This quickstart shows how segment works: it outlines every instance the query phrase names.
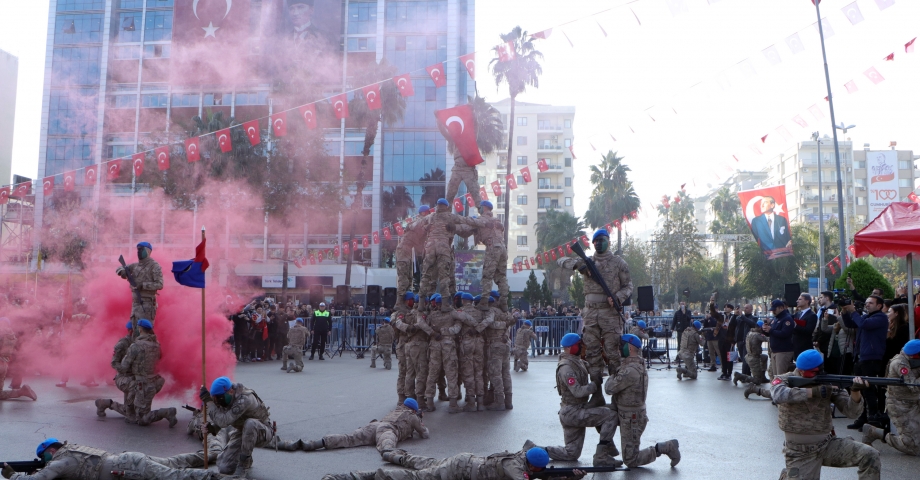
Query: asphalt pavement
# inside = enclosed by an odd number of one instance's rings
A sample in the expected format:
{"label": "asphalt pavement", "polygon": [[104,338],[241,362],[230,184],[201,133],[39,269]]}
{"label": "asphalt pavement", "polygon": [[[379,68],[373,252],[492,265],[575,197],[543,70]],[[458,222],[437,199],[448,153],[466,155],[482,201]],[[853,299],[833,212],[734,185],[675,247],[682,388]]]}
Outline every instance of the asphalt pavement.
{"label": "asphalt pavement", "polygon": [[[682,459],[678,466],[671,468],[665,455],[649,466],[628,471],[593,475],[599,480],[661,478],[688,479],[776,479],[783,467],[782,435],[777,426],[777,410],[767,399],[745,400],[742,387],[715,380],[719,373],[701,372],[698,381],[677,381],[675,370],[650,370],[648,405],[649,424],[643,436],[642,447],[673,438],[679,439]],[[369,360],[348,356],[306,362],[305,372],[288,374],[280,370],[280,361],[238,364],[234,380],[254,389],[269,407],[282,438],[316,440],[330,433],[347,433],[385,415],[396,405],[396,360],[392,370],[369,368]],[[101,448],[111,452],[138,451],[162,457],[200,449],[200,444],[185,433],[191,413],[179,408],[179,424],[171,430],[164,421],[147,427],[125,424],[120,416],[110,411],[105,419],[95,416],[94,398],[121,398],[116,388],[104,385],[94,388],[79,386],[77,380],[65,389],[54,387],[55,377],[26,377],[26,382],[38,392],[39,401],[17,400],[0,402],[0,460],[31,460],[37,444],[49,437]],[[441,458],[464,452],[485,455],[505,450],[517,451],[528,438],[540,445],[562,445],[563,435],[557,418],[558,402],[554,379],[557,356],[532,358],[529,372],[512,373],[515,407],[512,411],[447,414],[447,402],[437,402],[437,411],[425,414],[424,421],[432,434],[428,441],[416,438],[400,443],[400,447],[416,454]],[[254,453],[253,476],[258,479],[319,479],[326,473],[376,469],[384,465],[373,446],[331,451],[281,452],[259,449]],[[915,478],[920,462],[876,441],[882,457],[882,479]],[[589,429],[579,464],[589,466],[599,436],[594,429]],[[822,479],[855,479],[857,470],[824,468]],[[177,406],[197,398],[190,391],[188,399],[156,397],[154,408]],[[849,419],[836,419],[837,435],[859,437],[859,433],[846,429]]]}

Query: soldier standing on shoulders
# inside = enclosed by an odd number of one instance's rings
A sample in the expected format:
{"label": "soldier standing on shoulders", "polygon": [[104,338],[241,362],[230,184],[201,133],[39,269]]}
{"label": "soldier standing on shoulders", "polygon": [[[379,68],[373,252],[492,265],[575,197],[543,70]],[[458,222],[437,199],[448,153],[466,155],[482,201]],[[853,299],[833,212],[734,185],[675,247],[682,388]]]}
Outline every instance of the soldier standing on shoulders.
{"label": "soldier standing on shoulders", "polygon": [[[476,240],[486,246],[486,250],[483,262],[481,284],[482,291],[491,290],[493,282],[497,285],[501,298],[507,299],[509,294],[509,287],[507,279],[507,250],[504,244],[504,227],[502,222],[497,218],[493,216],[493,204],[486,200],[480,202],[481,218],[463,218],[464,222],[470,226],[476,228]],[[503,312],[507,311],[507,303],[502,303],[499,307]],[[481,303],[479,308],[485,311],[489,310],[489,306]]]}
{"label": "soldier standing on shoulders", "polygon": [[696,380],[698,376],[697,359],[698,348],[703,346],[705,341],[700,335],[699,331],[702,327],[701,321],[693,321],[690,327],[686,328],[682,336],[679,358],[684,361],[684,366],[678,366],[676,370],[678,380],[682,380],[684,374],[691,379]]}
{"label": "soldier standing on shoulders", "polygon": [[879,479],[881,464],[878,451],[851,438],[840,438],[835,435],[832,420],[831,403],[848,417],[854,419],[862,413],[864,405],[861,391],[870,385],[860,377],[854,377],[850,395],[845,390],[829,385],[816,385],[812,387],[796,388],[789,386],[787,378],[791,376],[810,378],[818,375],[824,362],[823,356],[816,350],[806,350],[796,359],[794,372],[777,374],[772,381],[772,400],[778,407],[778,423],[785,436],[784,453],[786,466],[780,478],[793,479],[819,479],[822,466],[841,468],[858,467],[858,479],[863,480]]}
{"label": "soldier standing on shoulders", "polygon": [[391,317],[384,317],[382,323],[375,331],[376,339],[376,345],[371,348],[371,361],[370,368],[376,368],[376,359],[377,355],[382,355],[385,369],[390,371],[391,367],[391,356],[393,347],[394,335],[394,330],[391,325]]}
{"label": "soldier standing on shoulders", "polygon": [[[151,324],[155,324],[157,305],[156,296],[158,291],[163,289],[163,275],[160,265],[150,257],[152,250],[151,244],[147,242],[139,242],[137,246],[138,262],[116,269],[116,274],[122,278],[127,279],[129,272],[136,285],[131,289],[138,291],[138,295],[132,294],[132,307],[131,320],[134,325],[141,319],[148,319]],[[138,336],[136,328],[133,335]]]}
{"label": "soldier standing on shoulders", "polygon": [[[284,346],[282,350],[282,364],[281,369],[288,373],[295,372],[301,372],[304,366],[303,357],[304,346],[309,336],[309,331],[305,328],[303,318],[297,318],[294,327],[290,328],[287,334],[287,339],[288,345]],[[288,363],[289,359],[291,363],[289,367]]]}
{"label": "soldier standing on shoulders", "polygon": [[105,410],[110,409],[118,413],[124,417],[126,423],[137,423],[136,414],[134,404],[135,390],[133,376],[132,372],[122,367],[122,362],[133,342],[132,327],[132,322],[129,320],[126,325],[128,333],[116,343],[111,363],[112,368],[117,372],[114,378],[115,385],[119,390],[123,392],[123,405],[110,399],[97,399],[95,402],[97,409],[97,415],[101,417],[106,416]]}
{"label": "soldier standing on shoulders", "polygon": [[463,224],[465,219],[458,215],[451,213],[449,203],[446,199],[440,198],[437,202],[436,211],[424,219],[424,225],[427,237],[425,244],[425,256],[422,268],[422,278],[420,282],[420,296],[427,299],[436,290],[448,300],[439,306],[446,312],[452,311],[450,301],[455,292],[454,283],[451,279],[455,276],[454,270],[456,266],[453,254],[452,241],[457,229],[457,225]]}
{"label": "soldier standing on shoulders", "polygon": [[599,229],[594,234],[592,240],[596,252],[592,258],[606,285],[617,298],[608,297],[600,283],[591,277],[584,261],[569,257],[560,258],[557,263],[564,268],[575,269],[584,275],[585,308],[582,316],[584,324],[583,336],[591,380],[597,387],[589,403],[592,407],[605,405],[601,384],[604,373],[603,368],[607,364],[607,374],[613,374],[619,366],[620,352],[619,341],[624,332],[623,320],[614,306],[622,303],[630,297],[633,289],[628,264],[619,256],[611,252],[609,233],[604,229]]}
{"label": "soldier standing on shoulders", "polygon": [[[892,434],[889,427],[883,430],[867,423],[862,428],[863,435],[862,442],[871,445],[874,440],[881,440],[897,450],[909,455],[920,456],[920,387],[894,386],[889,386],[886,401],[886,410],[898,433]],[[907,383],[920,384],[920,340],[915,339],[907,342],[899,354],[895,355],[888,363],[886,377],[891,378],[902,378]]]}

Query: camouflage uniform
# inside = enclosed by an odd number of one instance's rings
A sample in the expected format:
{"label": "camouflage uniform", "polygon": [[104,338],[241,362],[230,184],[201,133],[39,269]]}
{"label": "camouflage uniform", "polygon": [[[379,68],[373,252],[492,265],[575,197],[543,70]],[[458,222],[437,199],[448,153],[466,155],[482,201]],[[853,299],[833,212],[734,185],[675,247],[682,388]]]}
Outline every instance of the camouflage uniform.
{"label": "camouflage uniform", "polygon": [[594,427],[599,429],[601,444],[598,445],[594,458],[595,463],[607,463],[618,454],[612,440],[617,428],[617,413],[606,407],[596,407],[592,408],[588,406],[588,397],[597,391],[597,384],[591,382],[586,362],[577,356],[565,352],[561,353],[556,371],[556,391],[561,397],[560,408],[558,415],[563,428],[565,445],[548,447],[546,449],[551,459],[566,461],[577,461],[583,450],[586,427]]}
{"label": "camouflage uniform", "polygon": [[444,297],[445,301],[442,307],[445,311],[451,309],[449,302],[455,292],[455,287],[451,289],[455,266],[453,249],[451,244],[458,224],[462,222],[464,218],[447,211],[435,211],[419,222],[424,222],[427,238],[425,245],[425,256],[422,268],[422,278],[420,284],[420,297],[429,298],[436,289]]}
{"label": "camouflage uniform", "polygon": [[685,329],[680,342],[679,358],[684,362],[684,366],[678,366],[677,369],[678,380],[683,375],[687,376],[691,379],[697,379],[698,373],[696,360],[697,356],[698,348],[704,345],[705,340],[693,326]]}
{"label": "camouflage uniform", "polygon": [[864,480],[880,478],[880,463],[879,452],[871,447],[855,441],[851,438],[839,438],[834,435],[830,404],[833,403],[838,411],[853,419],[857,418],[863,410],[865,403],[853,401],[845,389],[834,389],[829,386],[816,386],[813,391],[822,389],[828,392],[825,399],[819,394],[808,398],[809,388],[792,388],[787,383],[788,376],[801,376],[802,372],[796,368],[795,372],[775,376],[772,382],[772,402],[778,406],[778,423],[785,436],[784,452],[786,469],[785,474],[787,479],[819,479],[822,466],[842,468],[858,466],[858,478]]}
{"label": "camouflage uniform", "polygon": [[[159,457],[149,456],[150,460],[154,462],[174,469],[193,468],[205,468],[204,453],[203,449],[192,453],[179,454],[169,457]],[[208,458],[207,465],[214,465],[228,442],[228,433],[229,429],[222,429],[216,435],[208,434]],[[201,429],[201,411],[198,410],[190,421],[189,426],[189,434],[195,433],[200,441]]]}
{"label": "camouflage uniform", "polygon": [[[154,396],[161,390],[165,382],[164,378],[155,373],[155,367],[161,356],[160,346],[154,333],[141,333],[129,347],[121,364],[121,371],[133,374],[133,405],[138,425],[145,426],[157,421],[168,418],[172,410],[173,420],[169,420],[173,425],[175,410],[166,408],[151,411],[151,407]],[[114,401],[112,409],[122,414],[115,406]]]}
{"label": "camouflage uniform", "polygon": [[418,433],[423,439],[429,438],[429,430],[423,424],[417,413],[409,407],[401,405],[389,413],[380,421],[375,420],[363,427],[357,429],[351,434],[337,434],[323,436],[322,443],[326,449],[335,449],[374,445],[381,454],[396,448],[398,442],[412,437],[414,433]]}
{"label": "camouflage uniform", "polygon": [[481,333],[492,324],[493,318],[492,312],[484,312],[476,308],[471,303],[463,307],[461,313],[466,317],[461,328],[460,361],[461,377],[466,390],[467,400],[463,411],[477,411],[476,403],[479,402],[479,410],[484,409],[484,341]]}
{"label": "camouflage uniform", "polygon": [[[394,331],[395,339],[395,348],[397,360],[397,368],[398,372],[396,386],[397,388],[398,400],[397,404],[400,405],[407,397],[405,386],[405,382],[407,366],[406,355],[406,343],[408,336],[405,331],[407,325],[399,320],[405,317],[405,313],[400,311],[392,313],[392,320],[391,325]],[[401,329],[396,326],[398,322],[403,328]],[[405,310],[404,304],[402,309]]]}
{"label": "camouflage uniform", "polygon": [[[587,350],[587,360],[592,381],[600,387],[605,362],[603,353],[607,358],[607,372],[611,374],[618,369],[620,361],[620,338],[624,332],[623,320],[614,308],[609,305],[606,294],[600,284],[592,279],[584,269],[585,308],[582,315],[584,326],[582,338]],[[621,304],[629,298],[633,289],[628,265],[622,258],[609,251],[602,253],[595,253],[592,258],[596,266],[610,290],[617,298]],[[564,268],[573,268],[582,271],[586,262],[582,260],[569,257],[560,262]]]}
{"label": "camouflage uniform", "polygon": [[[509,293],[509,287],[507,279],[507,270],[508,256],[506,247],[504,243],[504,227],[502,223],[490,210],[486,210],[480,218],[471,218],[461,217],[466,224],[476,229],[476,241],[486,246],[482,270],[481,288],[483,292],[491,291],[493,282],[498,286],[500,298],[507,300]],[[489,305],[480,303],[480,309],[487,310]]]}
{"label": "camouflage uniform", "polygon": [[514,347],[513,351],[514,359],[514,371],[516,372],[520,370],[527,371],[529,365],[528,350],[531,344],[531,340],[537,340],[537,336],[531,327],[525,324],[517,330],[514,340]]}
{"label": "camouflage uniform", "polygon": [[120,477],[142,480],[171,480],[216,479],[222,477],[216,473],[206,470],[170,468],[139,452],[110,453],[100,449],[72,444],[65,444],[55,452],[50,462],[34,475],[16,473],[10,478],[20,480],[43,480],[56,478],[78,480],[107,480],[117,477],[112,473],[119,472]]}
{"label": "camouflage uniform", "polygon": [[418,321],[429,326],[432,333],[431,340],[429,344],[428,376],[426,389],[429,411],[434,409],[433,399],[436,392],[439,374],[442,368],[447,378],[447,392],[453,407],[460,397],[458,379],[458,363],[457,350],[454,336],[460,333],[461,327],[459,322],[463,315],[455,311],[448,313],[440,311],[431,311],[424,320]]}
{"label": "camouflage uniform", "polygon": [[254,448],[268,445],[274,437],[274,432],[269,415],[269,410],[254,391],[238,383],[233,383],[234,394],[232,404],[226,407],[219,405],[212,401],[207,410],[210,423],[222,429],[229,429],[227,445],[217,459],[217,463],[220,473],[227,474],[234,473],[238,467],[245,469],[251,468],[252,460],[252,452]]}
{"label": "camouflage uniform", "polygon": [[[484,374],[489,387],[486,393],[486,405],[493,404],[492,409],[501,410],[512,407],[512,382],[510,374],[510,341],[508,330],[516,321],[510,313],[506,313],[495,307],[491,307],[490,311],[493,316],[492,324],[483,332],[484,338],[484,351],[485,355]],[[489,402],[490,396],[495,402]]]}
{"label": "camouflage uniform", "polygon": [[385,369],[391,370],[391,356],[393,347],[394,335],[394,328],[388,323],[384,323],[376,328],[376,335],[377,339],[376,344],[371,350],[371,368],[376,368],[376,358],[378,354],[382,355]]}
{"label": "camouflage uniform", "polygon": [[631,327],[629,333],[638,337],[643,340],[648,340],[649,338],[648,333],[637,325]]}
{"label": "camouflage uniform", "polygon": [[123,392],[123,404],[113,401],[108,401],[104,399],[97,400],[97,415],[101,416],[105,416],[105,410],[110,409],[118,413],[124,417],[126,423],[137,423],[137,418],[134,405],[135,395],[134,373],[122,366],[122,362],[129,348],[133,344],[132,332],[129,332],[126,336],[121,338],[115,345],[111,365],[116,372],[114,379],[114,383],[119,390]]}
{"label": "camouflage uniform", "polygon": [[[10,369],[11,358],[16,348],[17,338],[13,332],[4,326],[0,326],[4,330],[0,330],[0,400],[5,400],[27,396],[35,400],[36,396],[30,387],[26,386],[9,390],[3,390],[7,374]],[[15,374],[13,380],[15,383]]]}
{"label": "camouflage uniform", "polygon": [[[282,370],[298,372],[302,371],[304,366],[303,359],[303,350],[309,336],[309,330],[303,325],[296,322],[294,327],[290,328],[287,335],[288,345],[284,346],[282,350]],[[292,361],[290,367],[288,365],[288,360]]]}
{"label": "camouflage uniform", "polygon": [[[156,296],[158,291],[163,289],[163,275],[160,265],[149,256],[139,262],[127,265],[127,269],[132,275],[139,291],[140,301],[139,303],[132,292],[132,306],[131,321],[135,327],[132,334],[136,337],[139,333],[136,324],[141,319],[148,319],[155,327],[155,320],[157,308]],[[128,278],[122,267],[118,267],[117,272],[123,278]]]}
{"label": "camouflage uniform", "polygon": [[[920,387],[889,386],[886,401],[886,410],[897,431],[897,435],[888,433],[884,440],[892,447],[906,454],[920,456]],[[920,384],[920,367],[911,368],[909,358],[902,352],[894,356],[888,365],[886,377],[897,378],[904,377],[905,383]]]}
{"label": "camouflage uniform", "polygon": [[746,354],[745,359],[751,371],[751,375],[745,375],[738,372],[734,372],[734,376],[741,382],[759,384],[768,383],[765,373],[766,369],[762,357],[762,344],[766,341],[766,337],[759,328],[752,328],[745,339]]}
{"label": "camouflage uniform", "polygon": [[461,182],[465,184],[467,191],[472,197],[475,205],[479,205],[481,200],[480,193],[479,178],[476,167],[470,167],[463,158],[459,154],[455,154],[453,166],[451,170],[451,176],[447,186],[446,199],[452,201],[457,195]]}
{"label": "camouflage uniform", "polygon": [[415,249],[417,259],[420,261],[423,256],[427,229],[425,228],[424,219],[420,220],[410,224],[404,231],[404,235],[398,239],[396,251],[397,293],[397,299],[402,300],[412,284],[413,278],[413,249]]}
{"label": "camouflage uniform", "polygon": [[[405,378],[402,390],[405,396],[415,398],[422,405],[427,385],[428,371],[428,357],[429,333],[422,329],[419,320],[421,314],[417,309],[413,309],[403,317],[398,317],[393,326],[399,331],[405,332],[406,338],[403,355],[399,360],[401,365],[405,362]],[[430,332],[430,326],[424,325]]]}
{"label": "camouflage uniform", "polygon": [[621,365],[615,376],[610,376],[605,384],[605,392],[612,396],[611,405],[616,407],[616,413],[620,429],[621,445],[624,463],[631,468],[636,467],[654,462],[658,455],[654,446],[639,450],[642,434],[647,426],[648,420],[645,403],[648,391],[648,375],[642,358],[629,356],[621,361]]}

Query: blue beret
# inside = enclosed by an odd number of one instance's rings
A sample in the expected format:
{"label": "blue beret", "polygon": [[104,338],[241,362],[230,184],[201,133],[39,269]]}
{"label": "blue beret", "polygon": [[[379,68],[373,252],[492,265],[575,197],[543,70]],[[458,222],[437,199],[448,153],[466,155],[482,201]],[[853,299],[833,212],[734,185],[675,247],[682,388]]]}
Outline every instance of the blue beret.
{"label": "blue beret", "polygon": [[415,298],[415,294],[412,292],[406,292],[404,296],[404,300],[414,300]]}
{"label": "blue beret", "polygon": [[212,384],[210,390],[210,395],[222,395],[232,388],[232,383],[230,379],[226,376],[222,376],[215,379]]}
{"label": "blue beret", "polygon": [[430,302],[441,303],[442,303],[442,296],[439,294],[435,294],[430,297]]}
{"label": "blue beret", "polygon": [[463,292],[456,292],[453,297],[455,298],[462,297]]}
{"label": "blue beret", "polygon": [[303,324],[304,322],[303,318],[298,317],[297,319],[296,317],[295,323],[299,323]]}
{"label": "blue beret", "polygon": [[419,410],[419,406],[417,401],[413,398],[408,398],[402,403],[406,406],[416,411],[418,411]]}
{"label": "blue beret", "polygon": [[796,360],[796,368],[803,371],[811,370],[820,367],[824,362],[824,357],[819,351],[812,349],[806,350],[800,354]]}
{"label": "blue beret", "polygon": [[578,343],[581,339],[580,335],[573,333],[566,333],[561,340],[560,345],[566,348],[574,345]]}
{"label": "blue beret", "polygon": [[544,449],[539,447],[535,447],[530,449],[526,452],[526,458],[528,463],[534,467],[540,468],[544,468],[549,462],[549,457],[547,451]]}
{"label": "blue beret", "polygon": [[415,302],[419,302],[420,300],[420,298],[418,294],[415,294],[414,296],[414,300]]}
{"label": "blue beret", "polygon": [[694,321],[692,325],[697,329],[701,329],[702,327],[702,323],[699,321]]}
{"label": "blue beret", "polygon": [[131,321],[129,320],[126,325],[126,328],[130,330],[134,329],[133,328],[133,325]]}
{"label": "blue beret", "polygon": [[383,320],[384,322],[389,323],[391,322],[391,318],[389,317],[385,317]]}
{"label": "blue beret", "polygon": [[910,355],[915,355],[920,354],[920,340],[914,339],[907,342],[903,348],[905,354]]}
{"label": "blue beret", "polygon": [[45,450],[54,444],[60,444],[61,442],[57,439],[52,437],[45,440],[38,445],[36,451],[36,456],[41,457]]}
{"label": "blue beret", "polygon": [[496,301],[495,297],[491,296],[489,296],[489,302],[492,303]]}
{"label": "blue beret", "polygon": [[501,297],[500,296],[499,292],[497,290],[493,290],[489,292],[490,296],[497,298]]}
{"label": "blue beret", "polygon": [[137,322],[138,326],[142,327],[153,330],[153,326],[152,324],[149,320],[145,319],[142,319]]}
{"label": "blue beret", "polygon": [[472,294],[471,294],[467,292],[463,292],[461,296],[462,300],[466,300],[473,301],[475,300]]}
{"label": "blue beret", "polygon": [[481,299],[482,298],[481,295],[477,295],[473,297],[473,299],[475,302],[479,302]]}
{"label": "blue beret", "polygon": [[601,236],[605,236],[609,238],[609,232],[605,229],[598,229],[594,234],[593,233],[592,242]]}
{"label": "blue beret", "polygon": [[449,202],[444,198],[440,198],[437,200],[437,204],[447,206],[449,206]]}
{"label": "blue beret", "polygon": [[418,213],[420,214],[425,213],[430,211],[430,207],[427,205],[421,205],[418,209]]}
{"label": "blue beret", "polygon": [[757,327],[763,327],[764,323],[762,320],[758,320],[756,323]]}
{"label": "blue beret", "polygon": [[480,207],[487,207],[491,209],[493,209],[494,208],[492,203],[491,202],[487,200],[483,200],[480,204]]}
{"label": "blue beret", "polygon": [[637,323],[637,326],[642,329],[648,328],[647,327],[647,325],[645,321],[641,320],[640,319]]}
{"label": "blue beret", "polygon": [[137,244],[137,247],[145,247],[152,250],[152,245],[148,242],[144,241],[146,242],[141,242]]}
{"label": "blue beret", "polygon": [[641,349],[641,340],[636,335],[630,334],[626,334],[621,337],[622,341],[630,344],[636,347]]}
{"label": "blue beret", "polygon": [[532,322],[529,320],[525,320],[524,323],[525,325],[532,326]]}

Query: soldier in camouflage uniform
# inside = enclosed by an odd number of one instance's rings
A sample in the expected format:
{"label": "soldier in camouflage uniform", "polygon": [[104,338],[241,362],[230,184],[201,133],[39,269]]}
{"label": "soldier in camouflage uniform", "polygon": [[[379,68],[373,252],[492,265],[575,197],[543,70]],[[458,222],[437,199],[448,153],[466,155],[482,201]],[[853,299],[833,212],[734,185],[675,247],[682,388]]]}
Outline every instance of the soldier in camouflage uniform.
{"label": "soldier in camouflage uniform", "polygon": [[[303,356],[303,351],[309,335],[309,331],[304,325],[304,320],[301,318],[297,318],[294,327],[290,328],[287,334],[288,345],[284,346],[282,350],[282,364],[281,369],[287,371],[287,373],[296,372],[300,372],[304,369]],[[288,363],[289,359],[291,363],[289,367]]]}
{"label": "soldier in camouflage uniform", "polygon": [[490,411],[502,411],[512,409],[512,382],[510,372],[510,355],[511,351],[510,344],[509,329],[517,322],[512,315],[498,308],[496,304],[505,303],[505,299],[500,297],[497,291],[490,291],[488,302],[493,318],[492,324],[483,332],[485,343],[484,347],[485,357],[484,373],[488,383],[488,387],[485,397],[486,409]]}
{"label": "soldier in camouflage uniform", "polygon": [[482,332],[492,324],[493,314],[489,311],[483,311],[473,306],[473,296],[465,291],[462,295],[462,313],[467,314],[470,321],[464,322],[461,331],[461,338],[460,349],[462,353],[460,360],[461,375],[467,396],[463,411],[468,412],[483,411],[485,407],[484,396],[484,378],[483,374],[484,362],[484,343]]}
{"label": "soldier in camouflage uniform", "polygon": [[454,153],[454,165],[451,170],[451,176],[447,187],[446,198],[451,199],[456,198],[461,182],[466,186],[467,191],[472,197],[476,205],[480,204],[479,176],[476,167],[469,166],[463,158],[458,153]]}
{"label": "soldier in camouflage uniform", "polygon": [[598,429],[601,438],[593,458],[593,466],[618,466],[623,464],[614,458],[619,454],[612,440],[617,427],[617,412],[606,407],[591,407],[588,402],[588,397],[597,392],[598,385],[591,381],[587,364],[582,358],[585,354],[586,347],[579,334],[569,333],[562,337],[560,344],[563,349],[556,370],[556,389],[561,398],[560,407],[558,414],[564,433],[565,445],[545,448],[551,459],[566,461],[577,461],[583,450],[586,428],[593,427]]}
{"label": "soldier in camouflage uniform", "polygon": [[394,335],[394,330],[391,325],[391,318],[385,317],[381,325],[376,330],[376,345],[371,348],[371,368],[376,368],[376,358],[378,354],[382,355],[385,369],[391,370],[391,356],[393,347]]}
{"label": "soldier in camouflage uniform", "polygon": [[[889,386],[886,401],[886,411],[897,431],[897,435],[890,433],[890,429],[881,429],[867,423],[863,427],[863,443],[871,445],[874,440],[881,440],[902,453],[916,456],[920,456],[920,387],[894,386]],[[916,384],[920,383],[920,340],[909,340],[899,353],[888,362],[886,378],[902,378],[907,383]]]}
{"label": "soldier in camouflage uniform", "polygon": [[321,449],[335,449],[375,445],[379,453],[383,454],[397,448],[397,442],[411,438],[416,432],[424,439],[429,439],[429,430],[421,421],[422,414],[415,399],[410,398],[389,413],[381,421],[374,420],[367,425],[359,428],[350,434],[340,434],[326,435],[320,440],[303,442],[303,451],[311,451]]}
{"label": "soldier in camouflage uniform", "polygon": [[678,366],[676,370],[679,381],[685,376],[696,381],[698,374],[698,370],[696,361],[697,357],[698,348],[703,346],[705,341],[703,337],[700,336],[699,331],[702,327],[701,321],[694,321],[691,326],[685,329],[680,342],[679,358],[684,362],[684,366]]}
{"label": "soldier in camouflage uniform", "polygon": [[763,321],[758,321],[755,328],[750,330],[745,340],[746,348],[746,352],[745,359],[751,371],[751,375],[745,375],[735,371],[733,381],[737,385],[738,380],[747,384],[744,393],[746,399],[752,394],[756,394],[764,398],[771,399],[771,387],[761,385],[769,382],[765,376],[766,368],[766,358],[762,353],[762,344],[767,341],[767,337],[763,333]]}
{"label": "soldier in camouflage uniform", "polygon": [[818,374],[824,362],[823,356],[816,350],[806,350],[797,357],[794,372],[776,375],[772,381],[772,400],[778,407],[778,423],[785,436],[784,453],[786,466],[780,479],[819,479],[822,466],[841,468],[858,467],[858,478],[862,480],[879,479],[881,465],[878,450],[849,438],[840,438],[835,435],[832,421],[831,402],[841,412],[851,419],[857,418],[863,410],[864,404],[861,391],[869,385],[859,377],[854,378],[851,393],[831,385],[816,385],[812,387],[796,388],[789,386],[787,378],[791,376],[810,378]]}
{"label": "soldier in camouflage uniform", "polygon": [[134,396],[135,390],[133,373],[122,368],[122,362],[127,353],[128,349],[133,344],[133,326],[131,321],[129,320],[126,325],[128,333],[116,342],[111,363],[112,368],[116,371],[116,375],[114,379],[115,386],[123,393],[123,404],[107,399],[97,399],[95,402],[97,409],[97,415],[101,417],[105,417],[105,410],[110,409],[118,413],[124,417],[126,423],[137,423],[137,419],[134,404]]}
{"label": "soldier in camouflage uniform", "polygon": [[142,453],[136,452],[110,453],[100,449],[61,442],[55,438],[50,438],[40,443],[36,451],[37,456],[47,462],[45,466],[35,474],[13,473],[9,467],[4,467],[4,477],[19,480],[47,480],[54,479],[93,480],[106,480],[119,477],[123,478],[143,480],[172,480],[217,479],[223,476],[207,470],[177,469],[166,466]]}
{"label": "soldier in camouflage uniform", "polygon": [[[129,272],[132,276],[136,285],[136,289],[139,293],[140,302],[132,292],[132,308],[131,319],[134,326],[141,319],[148,319],[151,324],[155,324],[157,305],[156,298],[157,292],[163,288],[163,275],[160,265],[150,257],[152,246],[147,242],[140,242],[137,246],[139,262],[127,265],[127,270],[123,267],[119,267],[115,273],[126,280]],[[138,335],[137,328],[133,334]]]}
{"label": "soldier in camouflage uniform", "polygon": [[526,372],[529,366],[528,350],[532,342],[538,339],[532,327],[532,321],[526,320],[522,326],[515,333],[513,354],[514,358],[514,372],[522,371]]}
{"label": "soldier in camouflage uniform", "polygon": [[428,377],[426,390],[427,406],[426,411],[435,411],[433,399],[436,392],[439,375],[442,368],[447,378],[447,388],[450,404],[449,413],[456,413],[460,411],[458,400],[460,396],[458,380],[458,361],[455,336],[459,334],[461,329],[460,319],[467,315],[454,311],[449,311],[445,313],[442,307],[442,298],[440,294],[434,294],[430,300],[432,305],[427,317],[419,322],[427,325],[432,333],[429,345],[429,352]]}
{"label": "soldier in camouflage uniform", "polygon": [[431,330],[424,322],[420,322],[422,315],[417,305],[417,296],[413,295],[412,300],[407,297],[412,293],[407,293],[405,302],[409,312],[405,315],[399,314],[393,328],[405,333],[405,342],[403,354],[399,357],[400,369],[405,363],[405,376],[401,392],[398,386],[398,392],[402,401],[408,396],[414,395],[422,410],[427,410],[427,402],[433,402],[434,399],[426,399],[425,395],[428,375],[428,356],[429,336],[429,332],[423,329],[422,325]]}
{"label": "soldier in camouflage uniform", "polygon": [[454,276],[455,263],[452,245],[452,241],[458,225],[463,223],[463,217],[451,213],[449,204],[446,199],[442,198],[437,201],[436,211],[420,222],[425,227],[427,238],[425,245],[425,257],[422,268],[422,278],[420,284],[420,296],[427,299],[433,293],[436,285],[438,292],[449,300],[441,305],[444,310],[449,312],[452,308],[449,299],[453,297],[455,290],[454,284],[451,280]]}
{"label": "soldier in camouflage uniform", "polygon": [[[18,388],[13,388],[10,390],[3,390],[5,380],[10,368],[11,358],[16,348],[17,338],[12,330],[9,319],[4,317],[0,319],[0,400],[4,400],[22,397],[30,397],[33,401],[37,400],[37,395],[28,385],[24,385]],[[14,382],[16,381],[14,376]]]}
{"label": "soldier in camouflage uniform", "polygon": [[[134,411],[138,425],[145,426],[157,421],[165,419],[169,421],[169,426],[173,427],[177,422],[175,408],[162,408],[151,412],[151,407],[154,396],[160,391],[165,383],[165,379],[156,373],[156,365],[161,356],[160,346],[154,333],[152,324],[146,319],[142,319],[137,323],[140,333],[128,349],[121,363],[119,373],[132,373]],[[96,399],[97,416],[104,417],[106,409],[111,409],[121,414],[130,413],[126,408],[109,399]],[[132,395],[128,395],[127,401],[131,400]]]}
{"label": "soldier in camouflage uniform", "polygon": [[638,320],[635,325],[630,328],[629,334],[634,335],[642,340],[648,340],[649,336],[647,332],[647,326],[646,322],[642,320]]}
{"label": "soldier in camouflage uniform", "polygon": [[[508,299],[509,287],[506,274],[508,259],[507,250],[504,244],[504,227],[501,221],[493,215],[493,206],[491,202],[485,200],[480,203],[481,217],[477,218],[463,218],[464,222],[470,226],[476,228],[476,241],[486,246],[482,270],[481,287],[483,291],[491,290],[494,281],[502,298]],[[489,306],[481,303],[479,307],[482,310],[488,310]],[[503,311],[507,311],[507,305],[503,303],[500,307]]]}
{"label": "soldier in camouflage uniform", "polygon": [[[586,348],[591,380],[597,385],[596,392],[589,402],[590,406],[603,406],[605,402],[600,384],[604,373],[603,368],[606,362],[608,375],[614,373],[619,366],[620,350],[619,341],[624,332],[624,321],[615,308],[614,299],[608,297],[601,285],[590,276],[583,260],[564,256],[556,262],[564,268],[578,270],[584,276],[585,308],[582,315],[584,324],[583,337]],[[621,305],[631,296],[633,288],[628,265],[622,258],[610,251],[609,233],[604,229],[599,229],[594,233],[592,241],[596,252],[592,258],[605,283]]]}
{"label": "soldier in camouflage uniform", "polygon": [[641,355],[641,341],[636,335],[626,334],[621,340],[624,357],[615,376],[610,376],[605,384],[605,392],[612,396],[611,406],[616,408],[620,430],[623,461],[630,468],[651,464],[663,453],[670,458],[672,467],[677,465],[680,460],[679,444],[676,439],[658,443],[653,447],[639,448],[642,434],[648,422],[646,411],[646,401],[648,390],[648,377],[645,365]]}
{"label": "soldier in camouflage uniform", "polygon": [[[413,248],[416,253],[416,258],[420,260],[423,255],[427,232],[425,227],[425,223],[421,220],[429,214],[430,210],[429,206],[423,205],[418,208],[419,220],[410,224],[404,231],[404,235],[399,238],[396,249],[397,299],[403,299],[410,288],[413,280]],[[400,303],[396,309],[406,312],[404,304]]]}

